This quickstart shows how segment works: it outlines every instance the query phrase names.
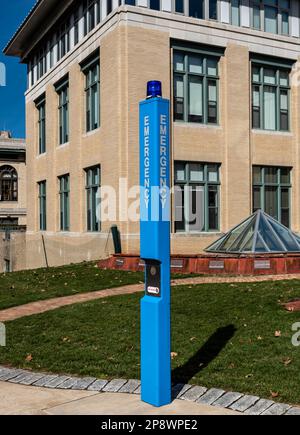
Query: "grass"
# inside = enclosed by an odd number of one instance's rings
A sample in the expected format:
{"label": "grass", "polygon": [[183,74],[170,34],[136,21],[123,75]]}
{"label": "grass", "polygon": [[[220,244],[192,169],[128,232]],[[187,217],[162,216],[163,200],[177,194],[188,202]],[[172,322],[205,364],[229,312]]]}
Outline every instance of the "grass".
{"label": "grass", "polygon": [[[0,310],[5,309],[32,302],[45,300],[55,297],[65,296],[117,287],[144,282],[144,273],[118,270],[106,270],[98,268],[96,262],[85,262],[78,264],[73,264],[66,266],[46,268],[9,273],[4,273],[0,274]],[[174,273],[171,278],[187,278],[191,276],[200,276],[195,274],[192,275]]]}
{"label": "grass", "polygon": [[[292,347],[292,323],[299,321],[299,313],[286,312],[278,303],[300,296],[300,281],[291,281],[233,284],[210,284],[172,288],[172,351],[178,354],[173,360],[173,380],[253,394],[283,402],[300,404],[300,347]],[[0,348],[0,363],[35,370],[110,378],[117,377],[138,378],[140,370],[139,351],[139,302],[141,295],[134,294],[108,298],[87,303],[79,304],[7,323],[7,348]]]}
{"label": "grass", "polygon": [[116,287],[124,285],[137,283],[143,281],[143,273],[139,272],[128,272],[117,270],[100,270],[97,266],[95,262],[86,262],[84,263],[46,269],[29,270],[17,272],[0,274],[0,310],[31,302],[43,300],[55,297],[64,296]]}

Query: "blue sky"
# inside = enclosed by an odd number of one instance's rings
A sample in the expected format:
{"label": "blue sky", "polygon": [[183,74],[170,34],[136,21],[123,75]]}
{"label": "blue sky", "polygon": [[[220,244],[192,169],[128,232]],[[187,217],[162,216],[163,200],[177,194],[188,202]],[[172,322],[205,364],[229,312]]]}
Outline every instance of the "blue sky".
{"label": "blue sky", "polygon": [[18,59],[4,56],[2,50],[28,13],[31,8],[35,3],[35,0],[6,0],[1,2],[0,29],[0,62],[4,63],[6,68],[6,87],[0,86],[0,130],[10,130],[14,137],[25,137],[25,104],[24,93],[26,89],[26,66],[20,64]]}

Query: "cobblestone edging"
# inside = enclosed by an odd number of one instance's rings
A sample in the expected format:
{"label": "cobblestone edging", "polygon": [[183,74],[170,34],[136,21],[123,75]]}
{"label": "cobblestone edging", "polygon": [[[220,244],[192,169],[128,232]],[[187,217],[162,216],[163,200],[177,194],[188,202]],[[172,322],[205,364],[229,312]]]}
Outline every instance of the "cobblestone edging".
{"label": "cobblestone edging", "polygon": [[[295,407],[250,395],[246,395],[235,392],[227,392],[221,389],[213,388],[209,389],[200,386],[185,384],[175,384],[172,389],[172,395],[173,399],[185,400],[203,404],[211,405],[229,409],[250,415],[300,415],[300,407]],[[5,381],[17,384],[29,386],[35,386],[53,389],[60,389],[83,390],[98,392],[110,392],[136,394],[140,394],[140,381],[133,379],[128,380],[122,379],[115,379],[110,381],[88,377],[83,378],[58,375],[52,375],[40,373],[35,373],[19,369],[13,369],[0,366],[0,381]]]}

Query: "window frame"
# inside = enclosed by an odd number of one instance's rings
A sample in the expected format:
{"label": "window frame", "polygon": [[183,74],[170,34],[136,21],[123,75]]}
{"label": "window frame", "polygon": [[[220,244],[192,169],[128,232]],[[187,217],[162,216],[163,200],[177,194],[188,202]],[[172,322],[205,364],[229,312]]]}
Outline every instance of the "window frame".
{"label": "window frame", "polygon": [[230,24],[236,26],[241,26],[241,0],[237,0],[238,2],[238,24],[234,24],[232,21],[232,8],[233,10],[232,0],[230,0]]}
{"label": "window frame", "polygon": [[[174,208],[173,231],[177,234],[192,234],[215,233],[220,231],[220,202],[221,183],[220,174],[221,164],[213,162],[183,161],[176,160],[174,163],[174,187],[179,186],[184,189],[187,186],[204,186],[204,225],[202,231],[194,230],[189,230],[189,222],[184,220],[185,216],[183,216],[185,230],[180,230],[176,229],[175,213],[176,207],[176,199],[174,196]],[[190,165],[194,164],[197,164],[203,167],[203,181],[191,181],[189,176],[190,170]],[[217,187],[217,202],[215,207],[210,207],[209,204],[209,187]],[[209,221],[209,212],[210,208],[214,208],[217,209],[217,228],[210,228]],[[209,166],[215,166],[217,170],[217,181],[209,181],[208,172]],[[184,180],[176,180],[176,165],[184,165]],[[187,197],[188,204],[181,204],[184,211],[187,206],[189,210],[189,199],[191,198]]]}
{"label": "window frame", "polygon": [[[287,67],[277,66],[260,63],[255,61],[251,61],[251,107],[252,129],[266,131],[277,131],[286,133],[291,131],[291,99],[290,92],[291,94],[290,75],[291,69]],[[265,128],[264,105],[264,93],[266,86],[275,89],[275,129],[269,129]],[[281,91],[287,92],[287,129],[281,129],[281,114],[283,111],[280,104]],[[264,69],[275,71],[275,84],[264,82]],[[253,106],[253,93],[254,87],[259,87],[259,106]],[[259,107],[259,127],[254,126],[253,120],[254,107]],[[280,73],[282,72],[287,73],[288,83],[287,85],[280,85]],[[253,72],[254,68],[259,68],[259,81],[253,81]]]}
{"label": "window frame", "polygon": [[[291,15],[292,9],[291,4],[291,0],[289,0],[289,8],[282,7],[279,0],[277,0],[276,5],[272,5],[268,4],[266,0],[250,0],[250,27],[253,29],[262,31],[273,34],[279,34],[285,36],[290,36],[291,26]],[[267,32],[266,27],[266,19],[265,8],[267,7],[276,9],[276,32]],[[258,28],[254,26],[254,7],[259,8],[260,14],[260,27]],[[283,12],[288,14],[288,33],[284,33],[282,26],[283,25],[282,16]]]}
{"label": "window frame", "polygon": [[61,84],[56,85],[55,88],[58,98],[58,102],[59,124],[59,145],[63,145],[69,142],[70,129],[69,116],[69,80],[68,76],[59,83]]}
{"label": "window frame", "polygon": [[42,155],[46,153],[46,99],[45,95],[44,95],[37,100],[35,104],[38,112],[38,155]]}
{"label": "window frame", "polygon": [[[292,167],[274,166],[270,166],[252,165],[252,211],[254,212],[259,209],[265,211],[265,197],[266,187],[271,187],[276,188],[277,202],[277,220],[282,223],[282,208],[281,194],[283,189],[288,189],[288,217],[289,223],[288,228],[292,227],[291,226],[291,213],[292,205],[291,200],[292,180],[291,182],[292,174]],[[270,168],[276,169],[276,182],[268,182],[265,175],[266,169]],[[254,202],[254,189],[260,189],[259,197],[260,195],[260,208],[256,208]],[[289,170],[289,182],[285,183],[281,181],[281,173],[282,169]],[[254,180],[254,169],[257,168],[260,170],[260,182]]]}
{"label": "window frame", "polygon": [[47,189],[46,180],[45,180],[38,182],[38,186],[39,192],[38,196],[39,200],[39,230],[42,231],[46,231],[47,229]]}
{"label": "window frame", "polygon": [[[173,118],[174,122],[180,122],[196,124],[218,126],[219,124],[220,108],[220,104],[219,100],[220,96],[219,88],[220,86],[219,63],[221,56],[213,53],[207,53],[200,50],[185,48],[174,46],[172,55],[173,59],[172,71],[173,73]],[[189,77],[200,78],[202,82],[202,100],[203,122],[189,120]],[[177,76],[183,77],[183,119],[176,119],[176,84],[175,77]],[[209,116],[208,83],[214,80],[216,92],[216,122],[208,122]],[[189,72],[188,64],[190,56],[199,56],[202,60],[202,73]],[[183,67],[183,71],[176,70],[174,58],[177,52],[184,56]],[[212,58],[216,63],[216,75],[208,74],[207,61]]]}
{"label": "window frame", "polygon": [[[101,123],[101,109],[100,80],[100,59],[99,53],[94,57],[82,64],[81,69],[85,77],[85,86],[84,90],[85,94],[85,113],[86,111],[85,120],[86,125],[85,128],[87,133],[91,132],[99,128]],[[96,117],[96,113],[94,113],[93,100],[93,95],[97,95],[97,107],[98,105],[97,120]],[[97,80],[93,80],[93,73],[95,66],[97,70],[96,79]]]}
{"label": "window frame", "polygon": [[[0,167],[0,202],[18,202],[18,174],[17,169],[10,165],[3,165],[1,166]],[[3,198],[3,185],[5,184],[9,186],[7,190],[9,191],[8,199],[6,199],[7,197],[6,196],[4,200]],[[9,175],[9,177],[5,177],[5,175]]]}
{"label": "window frame", "polygon": [[[101,203],[101,166],[97,165],[85,169],[86,185],[85,184],[86,196],[86,224],[87,232],[101,232],[101,216],[99,216],[99,220],[97,220],[97,196],[98,194],[100,199],[99,208]],[[98,179],[98,183],[95,182],[95,179]]]}
{"label": "window frame", "polygon": [[59,183],[60,210],[60,231],[65,232],[71,231],[70,230],[70,174],[66,174],[58,177]]}

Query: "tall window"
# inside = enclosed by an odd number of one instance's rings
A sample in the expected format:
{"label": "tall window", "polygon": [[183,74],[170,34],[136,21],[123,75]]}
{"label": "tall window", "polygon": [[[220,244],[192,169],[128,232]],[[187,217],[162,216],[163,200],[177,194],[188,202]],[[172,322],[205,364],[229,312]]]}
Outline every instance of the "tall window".
{"label": "tall window", "polygon": [[60,59],[65,56],[65,54],[69,52],[70,48],[70,37],[69,39],[70,24],[68,20],[61,25],[59,33],[58,50],[58,59]]}
{"label": "tall window", "polygon": [[111,13],[112,11],[112,0],[106,0],[107,2],[107,15]]}
{"label": "tall window", "polygon": [[176,13],[180,13],[183,14],[184,12],[184,0],[175,0],[175,11]]}
{"label": "tall window", "polygon": [[125,0],[125,4],[135,6],[136,4],[136,0]]}
{"label": "tall window", "polygon": [[59,189],[60,201],[60,230],[63,231],[69,231],[70,227],[70,178],[69,174],[59,177],[59,183],[60,191]]}
{"label": "tall window", "polygon": [[39,149],[39,154],[42,154],[46,152],[46,103],[45,96],[42,96],[36,103],[36,107],[38,111],[38,129]]}
{"label": "tall window", "polygon": [[78,10],[75,10],[74,13],[74,45],[77,45],[79,41],[79,17]]}
{"label": "tall window", "polygon": [[160,10],[160,0],[149,0],[149,5],[150,9],[156,10]]}
{"label": "tall window", "polygon": [[209,0],[209,18],[217,20],[217,0]]}
{"label": "tall window", "polygon": [[190,162],[175,162],[175,232],[186,232],[217,231],[219,227],[219,164],[209,164]]}
{"label": "tall window", "polygon": [[98,128],[100,125],[100,74],[99,55],[81,67],[86,77],[86,85],[85,89],[86,97],[86,129],[88,132]]}
{"label": "tall window", "polygon": [[10,166],[7,165],[0,167],[0,202],[9,201],[18,201],[18,175],[16,169]]}
{"label": "tall window", "polygon": [[252,64],[252,124],[253,128],[269,130],[274,130],[289,131],[289,95],[290,91],[289,82],[289,70],[267,66]]}
{"label": "tall window", "polygon": [[240,24],[240,0],[231,0],[231,24],[237,26],[241,25]]}
{"label": "tall window", "polygon": [[290,0],[251,0],[251,23],[252,27],[259,30],[263,30],[267,32],[273,33],[277,33],[285,35],[289,35],[289,27],[290,5]]}
{"label": "tall window", "polygon": [[267,167],[253,166],[253,211],[261,209],[283,224],[288,227],[290,226],[290,200],[291,182],[290,177],[291,169],[286,167]]}
{"label": "tall window", "polygon": [[50,42],[49,54],[50,62],[49,61],[50,65],[50,69],[54,66],[55,62],[54,55],[54,48],[56,43],[55,38],[54,36]]}
{"label": "tall window", "polygon": [[204,0],[189,0],[189,16],[201,19],[205,18],[204,17]]}
{"label": "tall window", "polygon": [[56,91],[58,94],[59,104],[58,108],[59,112],[59,141],[60,145],[69,142],[69,85],[68,78],[63,80],[60,84],[56,86]]}
{"label": "tall window", "polygon": [[40,229],[41,231],[45,231],[47,227],[46,210],[46,181],[43,181],[38,183],[39,191],[39,215]]}
{"label": "tall window", "polygon": [[95,167],[86,169],[86,183],[87,205],[87,230],[97,232],[95,231],[100,231],[100,167],[99,166]]}
{"label": "tall window", "polygon": [[209,124],[217,124],[218,120],[218,58],[195,53],[189,53],[182,51],[174,50],[174,119],[189,122]]}

